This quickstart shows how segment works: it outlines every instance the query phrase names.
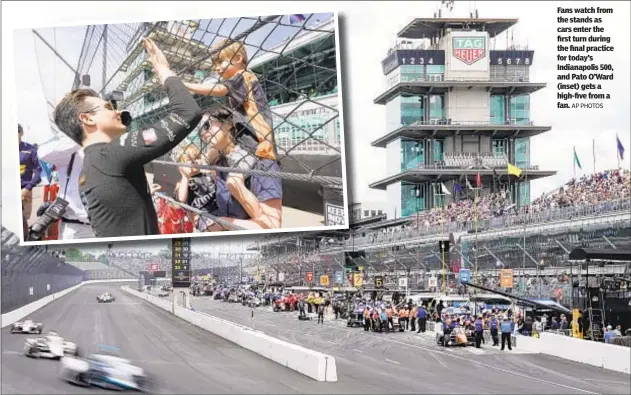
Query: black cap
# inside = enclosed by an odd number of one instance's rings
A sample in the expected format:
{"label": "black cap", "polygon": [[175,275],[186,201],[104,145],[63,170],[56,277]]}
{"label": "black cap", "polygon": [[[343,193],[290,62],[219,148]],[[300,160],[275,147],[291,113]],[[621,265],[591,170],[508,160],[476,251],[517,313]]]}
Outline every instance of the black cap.
{"label": "black cap", "polygon": [[18,125],[18,132],[23,132],[23,129],[21,125],[19,123]]}

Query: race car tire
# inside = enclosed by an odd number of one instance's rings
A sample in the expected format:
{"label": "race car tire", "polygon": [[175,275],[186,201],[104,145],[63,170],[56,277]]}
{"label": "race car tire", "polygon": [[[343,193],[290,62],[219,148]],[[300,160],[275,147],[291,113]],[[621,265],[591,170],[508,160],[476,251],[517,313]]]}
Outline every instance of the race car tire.
{"label": "race car tire", "polygon": [[153,386],[153,380],[149,375],[145,374],[145,376],[134,377],[139,391],[142,392],[146,393],[150,392]]}
{"label": "race car tire", "polygon": [[36,347],[30,346],[29,348],[25,347],[25,356],[29,357],[30,358],[36,358]]}

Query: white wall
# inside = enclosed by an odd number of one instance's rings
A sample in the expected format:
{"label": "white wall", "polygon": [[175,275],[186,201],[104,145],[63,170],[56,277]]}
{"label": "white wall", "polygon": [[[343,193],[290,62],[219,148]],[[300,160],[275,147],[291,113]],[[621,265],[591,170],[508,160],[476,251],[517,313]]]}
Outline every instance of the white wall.
{"label": "white wall", "polygon": [[447,99],[446,101],[447,117],[454,122],[464,122],[462,123],[475,122],[488,123],[490,118],[490,94],[483,89],[456,89],[446,94]]}
{"label": "white wall", "polygon": [[386,146],[386,174],[389,176],[395,175],[401,173],[401,142],[400,138],[390,142]]}
{"label": "white wall", "polygon": [[387,186],[386,195],[387,196],[386,209],[387,219],[401,218],[401,182],[397,182]]}
{"label": "white wall", "polygon": [[385,104],[386,110],[386,130],[384,135],[393,131],[401,127],[401,97],[402,96],[398,95]]}

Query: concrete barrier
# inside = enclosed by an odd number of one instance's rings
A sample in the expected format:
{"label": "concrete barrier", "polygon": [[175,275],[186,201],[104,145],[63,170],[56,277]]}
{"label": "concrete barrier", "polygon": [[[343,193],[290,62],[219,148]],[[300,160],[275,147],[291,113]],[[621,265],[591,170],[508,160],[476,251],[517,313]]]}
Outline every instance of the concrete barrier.
{"label": "concrete barrier", "polygon": [[631,348],[627,347],[597,342],[561,335],[543,332],[539,338],[535,338],[522,336],[517,336],[517,347],[530,352],[547,354],[561,358],[598,367],[609,370],[630,374],[631,372]]}
{"label": "concrete barrier", "polygon": [[[123,285],[123,290],[135,296],[145,300],[161,308],[171,312],[179,318],[262,356],[279,364],[318,381],[327,382],[337,382],[336,362],[334,357],[294,344],[269,336],[259,331],[204,313],[200,313],[178,306],[173,307],[172,302],[144,293],[139,292]],[[170,305],[168,309],[166,304]]]}
{"label": "concrete barrier", "polygon": [[2,322],[2,328],[6,327],[24,318],[55,300],[73,291],[86,284],[116,282],[137,282],[139,279],[127,279],[123,280],[93,280],[85,281],[74,286],[47,296],[22,307],[1,315]]}

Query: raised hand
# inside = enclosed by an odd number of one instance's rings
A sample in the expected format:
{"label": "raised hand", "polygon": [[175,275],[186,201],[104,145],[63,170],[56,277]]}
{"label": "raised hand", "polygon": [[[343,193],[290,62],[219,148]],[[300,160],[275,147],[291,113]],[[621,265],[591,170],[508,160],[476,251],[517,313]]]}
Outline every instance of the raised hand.
{"label": "raised hand", "polygon": [[177,75],[170,69],[170,66],[164,54],[151,38],[143,38],[143,45],[148,54],[148,58],[152,65],[162,85],[164,82],[168,77]]}

